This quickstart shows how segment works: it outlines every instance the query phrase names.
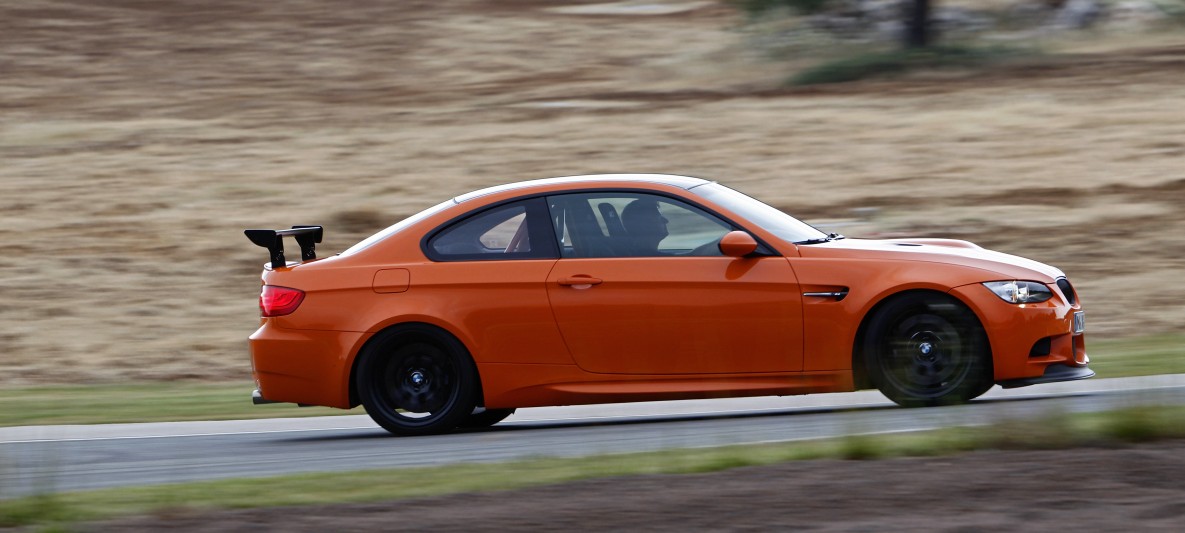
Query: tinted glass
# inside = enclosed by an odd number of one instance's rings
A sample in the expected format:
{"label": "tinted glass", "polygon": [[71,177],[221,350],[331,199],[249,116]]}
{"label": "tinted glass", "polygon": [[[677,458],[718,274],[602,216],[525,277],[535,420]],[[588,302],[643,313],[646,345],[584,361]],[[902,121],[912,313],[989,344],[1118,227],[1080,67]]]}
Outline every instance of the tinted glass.
{"label": "tinted glass", "polygon": [[621,192],[606,192],[563,195],[549,197],[548,202],[562,257],[620,257],[713,256],[722,255],[718,247],[719,238],[732,229],[730,225],[714,216],[686,203],[662,196]]}
{"label": "tinted glass", "polygon": [[429,246],[439,256],[472,256],[512,254],[528,254],[532,251],[530,239],[526,206],[522,202],[497,208],[472,216],[453,225],[430,239]]}
{"label": "tinted glass", "polygon": [[826,234],[811,226],[798,220],[775,208],[737,191],[716,183],[711,183],[691,188],[689,190],[743,217],[754,224],[789,242],[797,242],[826,237]]}

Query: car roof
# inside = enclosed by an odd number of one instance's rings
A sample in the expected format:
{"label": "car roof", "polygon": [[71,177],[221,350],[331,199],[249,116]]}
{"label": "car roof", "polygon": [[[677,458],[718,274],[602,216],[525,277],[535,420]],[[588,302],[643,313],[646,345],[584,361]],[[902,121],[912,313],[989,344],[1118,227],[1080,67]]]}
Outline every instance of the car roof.
{"label": "car roof", "polygon": [[458,204],[479,197],[511,190],[558,185],[583,184],[594,186],[614,182],[654,183],[687,189],[708,183],[708,180],[685,176],[661,174],[599,174],[595,175],[581,175],[531,180],[494,186],[478,190],[455,197],[453,201]]}

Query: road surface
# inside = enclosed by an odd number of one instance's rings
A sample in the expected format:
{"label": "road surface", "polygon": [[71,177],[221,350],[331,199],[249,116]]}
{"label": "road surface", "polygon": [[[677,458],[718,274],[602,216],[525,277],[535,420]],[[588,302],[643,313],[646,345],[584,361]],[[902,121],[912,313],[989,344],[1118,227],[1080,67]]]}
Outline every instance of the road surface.
{"label": "road surface", "polygon": [[189,422],[79,426],[35,426],[0,428],[0,499],[36,493],[298,473],[416,467],[468,462],[493,462],[544,456],[568,457],[665,449],[817,439],[845,435],[914,431],[944,427],[988,424],[1004,420],[1060,413],[1100,411],[1142,404],[1185,404],[1185,374],[1059,383],[1012,390],[995,389],[969,405],[918,409],[897,408],[875,391],[774,398],[746,398],[524,409],[502,423],[487,430],[414,438],[391,437],[364,416],[352,416],[213,422]]}

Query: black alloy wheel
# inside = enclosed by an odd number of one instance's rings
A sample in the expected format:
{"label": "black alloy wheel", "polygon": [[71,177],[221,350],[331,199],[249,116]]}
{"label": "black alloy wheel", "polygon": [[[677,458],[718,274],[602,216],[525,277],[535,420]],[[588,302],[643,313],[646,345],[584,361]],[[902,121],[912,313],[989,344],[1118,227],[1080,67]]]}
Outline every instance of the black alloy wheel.
{"label": "black alloy wheel", "polygon": [[372,419],[393,434],[409,436],[441,433],[453,430],[473,412],[476,401],[476,371],[464,348],[456,341],[439,334],[432,340],[404,333],[378,338],[360,355],[361,359],[355,379],[361,402]]}
{"label": "black alloy wheel", "polygon": [[895,298],[880,308],[869,324],[864,338],[863,351],[869,376],[875,386],[887,397],[900,405],[911,407],[963,403],[986,392],[993,384],[990,348],[984,329],[973,312],[956,299],[939,293],[910,293]]}
{"label": "black alloy wheel", "polygon": [[492,426],[500,422],[513,414],[516,410],[512,408],[507,409],[486,409],[479,412],[475,412],[469,415],[460,422],[459,427],[464,428],[484,428]]}

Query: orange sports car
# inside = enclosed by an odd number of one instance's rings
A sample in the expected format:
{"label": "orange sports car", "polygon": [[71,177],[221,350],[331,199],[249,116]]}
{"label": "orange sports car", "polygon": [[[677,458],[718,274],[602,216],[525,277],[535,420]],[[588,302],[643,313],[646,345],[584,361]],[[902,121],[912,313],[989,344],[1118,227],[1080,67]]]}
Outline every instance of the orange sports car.
{"label": "orange sports car", "polygon": [[[253,243],[268,248],[272,259],[262,272],[261,326],[250,338],[256,403],[283,402],[351,408],[361,404],[377,423],[394,434],[419,435],[496,424],[519,407],[847,391],[875,387],[900,405],[913,406],[966,402],[997,384],[1009,387],[1092,377],[1084,342],[1084,315],[1076,292],[1060,270],[1035,261],[983,249],[967,241],[939,239],[862,240],[824,233],[770,206],[716,182],[683,176],[628,174],[543,179],[488,188],[453,198],[401,221],[334,256],[315,258],[322,227],[245,231]],[[294,237],[302,260],[285,260],[284,236]]]}

